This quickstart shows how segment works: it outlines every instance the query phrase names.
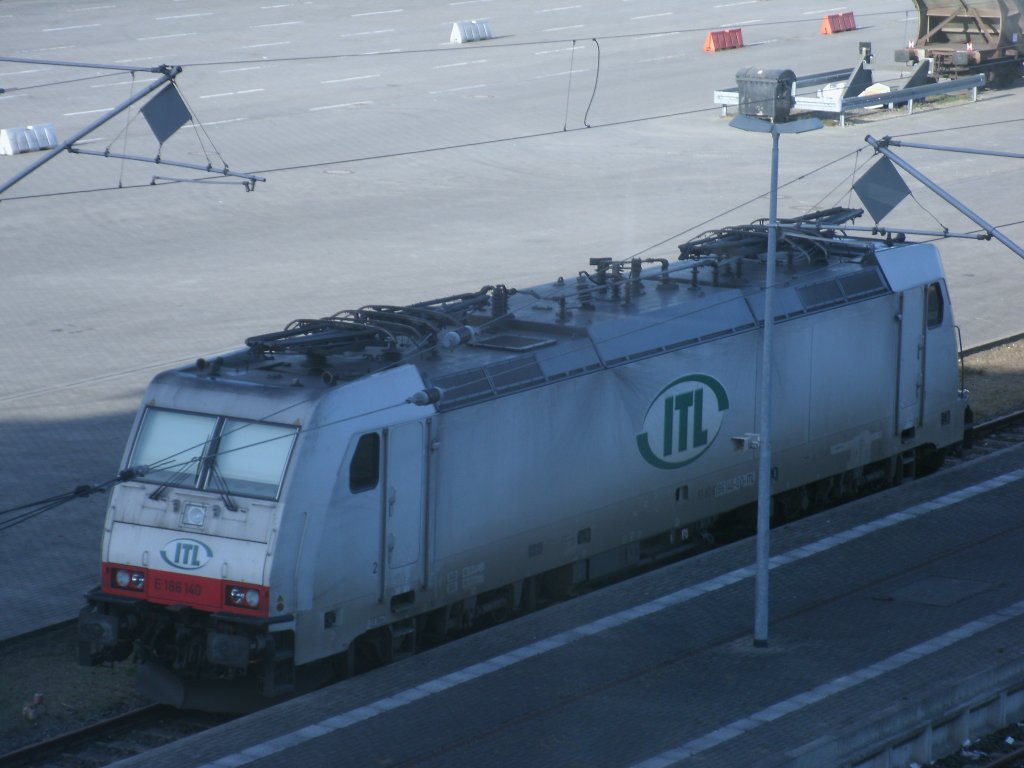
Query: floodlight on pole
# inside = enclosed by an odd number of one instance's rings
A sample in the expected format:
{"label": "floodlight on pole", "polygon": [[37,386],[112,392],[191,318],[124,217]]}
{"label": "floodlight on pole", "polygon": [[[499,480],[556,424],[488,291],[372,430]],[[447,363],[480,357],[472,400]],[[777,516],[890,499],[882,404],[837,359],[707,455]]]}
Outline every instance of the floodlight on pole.
{"label": "floodlight on pole", "polygon": [[822,122],[816,118],[808,118],[790,122],[772,122],[741,113],[730,122],[730,126],[746,131],[772,134],[772,147],[768,237],[764,297],[763,341],[760,392],[760,421],[758,445],[758,487],[755,591],[754,646],[765,647],[768,643],[768,577],[772,466],[771,443],[772,421],[772,378],[771,373],[774,315],[773,301],[775,277],[777,241],[778,157],[780,135],[802,133],[822,128]]}

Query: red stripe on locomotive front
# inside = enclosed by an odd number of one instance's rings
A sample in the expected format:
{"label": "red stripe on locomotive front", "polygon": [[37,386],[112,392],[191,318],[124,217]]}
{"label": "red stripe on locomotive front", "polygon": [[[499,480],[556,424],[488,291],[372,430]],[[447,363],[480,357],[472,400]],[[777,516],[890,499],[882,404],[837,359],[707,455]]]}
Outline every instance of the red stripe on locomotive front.
{"label": "red stripe on locomotive front", "polygon": [[[263,586],[223,580],[189,574],[182,574],[154,569],[110,563],[103,563],[102,590],[109,594],[134,597],[154,603],[166,605],[186,605],[192,608],[209,612],[226,612],[249,616],[267,616],[269,612],[269,589]],[[232,585],[246,590],[255,588],[260,596],[259,605],[256,609],[229,603],[226,599],[227,590]],[[144,574],[144,589],[140,591],[130,587],[124,588],[118,586],[115,580],[115,573],[120,570]]]}

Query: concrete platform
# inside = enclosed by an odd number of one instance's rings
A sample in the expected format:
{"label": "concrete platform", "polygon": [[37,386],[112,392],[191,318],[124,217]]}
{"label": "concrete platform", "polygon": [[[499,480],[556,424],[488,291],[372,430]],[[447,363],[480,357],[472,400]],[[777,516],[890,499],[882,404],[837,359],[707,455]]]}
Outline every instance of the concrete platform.
{"label": "concrete platform", "polygon": [[1024,482],[1024,447],[1012,448],[773,531],[769,647],[752,647],[754,542],[737,543],[528,616],[119,764],[120,768],[208,766],[533,766],[898,766],[925,762],[1024,714],[1024,557],[1024,521],[1019,513]]}

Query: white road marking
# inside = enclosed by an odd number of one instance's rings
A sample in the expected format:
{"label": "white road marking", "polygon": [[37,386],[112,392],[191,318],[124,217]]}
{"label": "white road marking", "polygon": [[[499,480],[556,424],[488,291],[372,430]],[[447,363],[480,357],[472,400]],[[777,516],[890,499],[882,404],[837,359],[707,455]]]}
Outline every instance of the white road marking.
{"label": "white road marking", "polygon": [[41,31],[45,32],[54,32],[75,30],[89,28],[93,28],[101,26],[98,22],[93,24],[89,24],[69,26],[63,27],[45,28]]}
{"label": "white road marking", "polygon": [[679,53],[681,54],[674,54],[640,60],[639,64],[640,63],[651,63],[655,62],[675,59],[685,57],[685,54]]}
{"label": "white road marking", "polygon": [[266,90],[262,88],[257,88],[255,89],[251,89],[232,92],[225,92],[198,96],[201,99],[208,99],[248,94],[260,92]]}
{"label": "white road marking", "polygon": [[566,26],[561,27],[549,28],[541,30],[543,32],[552,32],[568,30],[581,28],[585,25],[581,24]]}
{"label": "white road marking", "polygon": [[557,77],[562,77],[589,72],[591,70],[583,68],[585,69],[578,69],[570,71],[565,71],[556,73],[534,76],[534,79],[541,79]]}
{"label": "white road marking", "polygon": [[253,44],[242,46],[242,49],[254,49],[286,45],[290,45],[292,41],[275,41],[277,42],[272,42],[257,44]]}
{"label": "white road marking", "polygon": [[437,65],[433,66],[433,69],[441,69],[465,66],[471,64],[480,64],[488,62],[485,58],[480,60],[476,60],[452,63],[450,64]]}
{"label": "white road marking", "polygon": [[145,41],[167,39],[177,38],[189,36],[194,36],[198,34],[197,32],[185,32],[187,33],[167,34],[168,35],[150,36],[137,38],[137,41]]}
{"label": "white road marking", "polygon": [[90,88],[103,88],[130,85],[141,85],[153,82],[160,78],[153,77],[153,78],[144,79],[126,80],[91,85]]}
{"label": "white road marking", "polygon": [[[534,657],[685,602],[754,576],[757,567],[751,564],[712,579],[540,640],[359,707],[204,764],[201,768],[234,768],[372,718],[434,694],[470,682]],[[889,657],[875,664],[774,705],[681,747],[711,739],[720,743],[739,734],[737,722],[748,730],[845,689],[845,685],[877,677],[995,625],[1024,614],[1024,602],[1020,602]],[[840,532],[782,554],[770,558],[770,567],[778,567],[807,558],[869,534],[928,514],[1024,478],[1024,468],[985,481]],[[648,768],[662,768],[681,758],[671,751],[650,759]]]}
{"label": "white road marking", "polygon": [[238,122],[247,120],[249,118],[243,117],[237,117],[235,118],[227,119],[218,121],[204,122],[199,124],[205,127],[224,124]]}
{"label": "white road marking", "polygon": [[555,53],[570,51],[574,50],[574,46],[570,46],[561,48],[536,51],[535,50],[534,55],[545,55]]}
{"label": "white road marking", "polygon": [[369,105],[374,103],[371,101],[356,101],[358,102],[353,102],[331,105],[310,108],[309,111],[312,112],[328,110],[348,107]]}
{"label": "white road marking", "polygon": [[380,74],[369,74],[367,75],[353,76],[349,77],[329,80],[319,82],[322,84],[331,84],[369,79],[380,77]]}
{"label": "white road marking", "polygon": [[214,15],[213,12],[204,12],[200,13],[195,13],[161,17],[156,17],[156,21],[173,20],[200,17],[210,16]]}
{"label": "white road marking", "polygon": [[578,9],[582,7],[581,5],[573,5],[571,6],[566,6],[554,8],[544,9],[539,10],[534,13],[547,13],[558,12],[568,10]]}
{"label": "white road marking", "polygon": [[802,15],[818,15],[830,13],[837,11],[841,11],[846,9],[846,6],[837,7],[812,11],[807,11],[802,13]]}
{"label": "white road marking", "polygon": [[363,36],[370,35],[385,34],[390,33],[396,31],[393,29],[383,29],[381,30],[377,30],[343,34],[338,37],[342,37],[340,38]]}
{"label": "white road marking", "polygon": [[220,70],[219,72],[222,74],[227,73],[231,73],[248,71],[261,69],[263,65],[256,65],[254,66],[242,67]]}
{"label": "white road marking", "polygon": [[109,108],[106,108],[75,112],[69,113],[64,113],[62,116],[68,117],[73,116],[79,116],[99,113],[103,113],[111,111],[113,107]]}
{"label": "white road marking", "polygon": [[430,95],[434,95],[478,89],[487,87],[487,84],[477,84],[473,85],[439,90],[429,92]]}
{"label": "white road marking", "polygon": [[23,52],[30,53],[40,53],[54,51],[71,50],[77,48],[77,45],[60,45],[56,46],[52,46],[32,49]]}
{"label": "white road marking", "polygon": [[394,10],[377,11],[360,13],[356,14],[352,14],[352,18],[355,18],[371,16],[391,14],[400,13],[404,12],[404,9],[392,9]]}
{"label": "white road marking", "polygon": [[256,29],[278,27],[300,25],[306,23],[303,21],[287,21],[285,22],[268,23],[250,26],[250,29]]}
{"label": "white road marking", "polygon": [[652,14],[638,16],[630,18],[630,21],[634,21],[660,17],[669,16],[673,15],[672,12],[664,12],[660,13]]}

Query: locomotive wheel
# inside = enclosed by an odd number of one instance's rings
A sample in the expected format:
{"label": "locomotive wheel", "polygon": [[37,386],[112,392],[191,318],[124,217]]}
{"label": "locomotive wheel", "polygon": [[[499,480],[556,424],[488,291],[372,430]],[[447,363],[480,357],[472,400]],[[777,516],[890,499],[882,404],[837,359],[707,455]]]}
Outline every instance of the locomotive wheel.
{"label": "locomotive wheel", "polygon": [[918,449],[918,455],[916,460],[917,470],[917,477],[923,477],[929,475],[940,469],[945,460],[947,450],[943,449],[935,450],[922,447]]}
{"label": "locomotive wheel", "polygon": [[382,666],[392,661],[392,647],[391,638],[385,627],[366,632],[357,638],[353,643],[355,650],[354,669],[361,672]]}

